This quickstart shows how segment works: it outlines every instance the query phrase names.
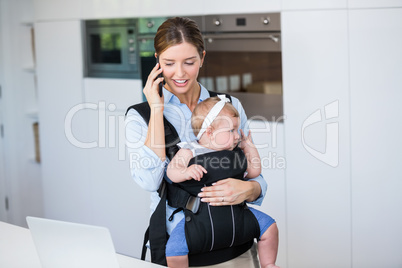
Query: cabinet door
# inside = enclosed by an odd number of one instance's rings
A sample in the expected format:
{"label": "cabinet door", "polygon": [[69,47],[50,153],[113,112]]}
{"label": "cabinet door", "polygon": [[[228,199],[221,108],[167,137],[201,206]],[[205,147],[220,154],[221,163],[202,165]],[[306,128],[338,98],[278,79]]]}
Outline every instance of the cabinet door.
{"label": "cabinet door", "polygon": [[[42,22],[36,23],[36,44],[39,108],[41,157],[44,209],[45,216],[56,219],[67,219],[71,221],[90,222],[90,183],[88,179],[88,157],[87,150],[83,149],[72,141],[71,135],[78,135],[80,140],[85,138],[87,127],[86,118],[80,113],[72,113],[77,107],[82,106],[83,98],[82,87],[83,73],[83,62],[81,32],[81,21],[62,21],[60,22]],[[69,116],[75,120],[69,120]]]}
{"label": "cabinet door", "polygon": [[289,267],[351,267],[351,257],[350,163],[348,58],[347,11],[316,11],[282,12],[282,36],[284,110],[285,120],[285,138],[287,214],[288,260]]}
{"label": "cabinet door", "polygon": [[301,10],[322,9],[342,9],[347,8],[347,0],[343,0],[339,1],[340,0],[302,0],[304,1],[296,0],[283,0],[283,9],[284,11],[289,10]]}
{"label": "cabinet door", "polygon": [[[349,8],[385,8],[390,7],[388,8],[402,7],[402,0],[349,0],[348,2]],[[372,23],[371,21],[370,24]]]}
{"label": "cabinet door", "polygon": [[[221,14],[240,13],[238,14],[261,12],[269,12],[281,10],[282,0],[272,0],[268,1],[264,0],[254,0],[251,2],[240,0],[233,0],[229,2],[225,1],[205,0],[203,1],[199,1],[203,3],[203,10],[202,14]],[[199,12],[194,14],[201,14]]]}
{"label": "cabinet door", "polygon": [[402,9],[350,10],[350,31],[351,105],[351,151],[353,165],[352,170],[352,195],[353,267],[373,267],[377,265],[384,267],[402,267],[402,257],[400,253],[402,246],[402,212],[401,208],[402,200],[402,185],[401,174],[402,144],[401,104],[402,96]]}
{"label": "cabinet door", "polygon": [[89,158],[88,163],[89,177],[84,179],[90,180],[92,203],[92,221],[98,225],[106,226],[110,229],[115,245],[116,251],[122,254],[129,255],[140,258],[141,248],[139,241],[143,241],[143,235],[149,223],[149,217],[150,197],[148,192],[139,187],[131,177],[129,168],[131,163],[126,151],[125,140],[125,126],[124,122],[126,109],[131,105],[142,102],[142,91],[141,80],[125,79],[84,78],[85,103],[91,104],[92,109],[83,111],[86,115],[88,131],[87,141],[96,141],[96,146],[88,150]]}

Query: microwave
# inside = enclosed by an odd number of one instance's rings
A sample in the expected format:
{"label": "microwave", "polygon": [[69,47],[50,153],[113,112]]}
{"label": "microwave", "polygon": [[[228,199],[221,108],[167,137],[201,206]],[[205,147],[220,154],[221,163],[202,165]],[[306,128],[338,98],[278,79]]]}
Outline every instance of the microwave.
{"label": "microwave", "polygon": [[115,20],[112,19],[108,20],[94,20],[85,22],[85,39],[86,77],[121,78],[128,78],[135,79],[140,78],[140,72],[139,55],[137,39],[137,20],[131,19],[123,19]]}

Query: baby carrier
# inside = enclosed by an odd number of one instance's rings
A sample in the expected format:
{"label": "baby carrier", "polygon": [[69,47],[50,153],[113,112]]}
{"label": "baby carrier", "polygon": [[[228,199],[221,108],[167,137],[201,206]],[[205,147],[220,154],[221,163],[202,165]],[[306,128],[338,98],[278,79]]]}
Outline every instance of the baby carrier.
{"label": "baby carrier", "polygon": [[[189,266],[203,266],[217,264],[234,258],[244,253],[252,246],[254,239],[259,237],[260,231],[258,223],[254,216],[245,203],[232,206],[211,206],[207,203],[201,202],[197,196],[201,188],[219,180],[227,178],[233,178],[242,179],[247,166],[247,160],[241,149],[236,148],[232,151],[220,151],[197,156],[191,159],[189,165],[196,164],[204,166],[208,171],[199,182],[192,180],[176,184],[163,180],[158,192],[161,199],[150,219],[150,224],[145,234],[141,259],[145,260],[146,248],[146,243],[150,241],[151,262],[166,266],[165,248],[168,238],[166,227],[166,200],[171,207],[178,208],[169,218],[173,219],[174,214],[183,210],[185,217],[185,231],[189,252]],[[165,139],[166,147],[166,156],[171,160],[178,150],[177,144],[180,139],[174,127],[164,118]],[[150,116],[150,109],[147,101],[130,107],[126,110],[135,109],[144,119],[148,124]],[[218,94],[209,90],[210,96],[215,96]]]}

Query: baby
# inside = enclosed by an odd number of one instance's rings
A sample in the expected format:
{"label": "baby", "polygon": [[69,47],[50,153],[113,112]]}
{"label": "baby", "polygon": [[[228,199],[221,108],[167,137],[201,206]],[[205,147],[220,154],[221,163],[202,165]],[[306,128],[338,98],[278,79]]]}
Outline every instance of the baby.
{"label": "baby", "polygon": [[[167,167],[167,175],[174,183],[181,183],[194,180],[199,182],[208,171],[205,166],[198,164],[189,165],[190,160],[196,156],[225,150],[232,151],[241,149],[247,160],[247,168],[244,174],[245,179],[250,179],[259,176],[261,172],[261,161],[257,150],[252,141],[250,132],[246,138],[241,128],[239,133],[240,116],[238,112],[235,108],[223,94],[218,96],[209,98],[198,104],[194,110],[192,115],[191,122],[194,133],[197,137],[196,141],[187,143],[183,142],[177,145],[181,148],[177,153]],[[266,268],[278,267],[275,264],[277,255],[278,245],[278,234],[275,221],[269,216],[253,208],[248,208],[252,213],[258,222],[260,232],[258,242],[258,250],[261,267]],[[166,246],[166,251],[167,263],[169,267],[188,267],[188,255],[189,251],[185,235],[184,218],[173,230]],[[222,203],[226,202],[223,197]]]}

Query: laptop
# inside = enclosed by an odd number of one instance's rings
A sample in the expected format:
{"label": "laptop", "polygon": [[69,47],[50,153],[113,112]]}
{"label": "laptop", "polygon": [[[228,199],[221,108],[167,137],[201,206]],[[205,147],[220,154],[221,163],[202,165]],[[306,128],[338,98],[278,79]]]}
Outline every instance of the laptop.
{"label": "laptop", "polygon": [[80,224],[34,217],[27,217],[27,222],[41,263],[43,268],[79,268],[83,267],[88,268],[94,267],[99,268],[118,268],[119,266],[111,236],[109,230],[103,227]]}

